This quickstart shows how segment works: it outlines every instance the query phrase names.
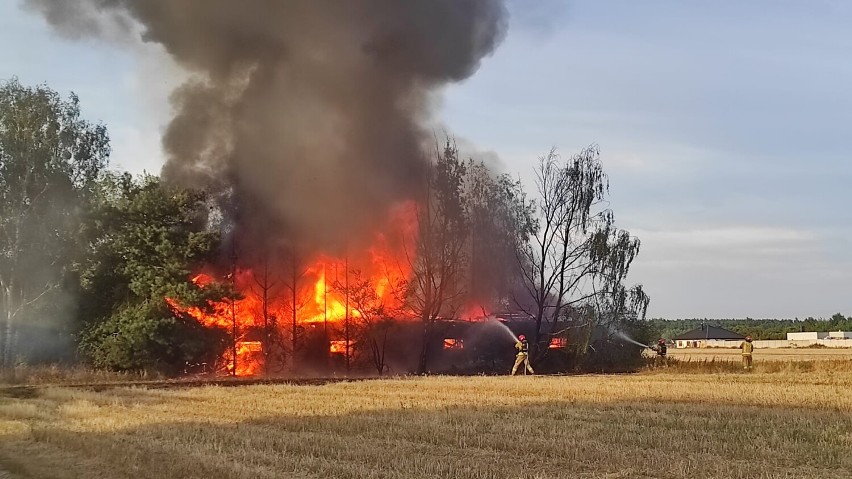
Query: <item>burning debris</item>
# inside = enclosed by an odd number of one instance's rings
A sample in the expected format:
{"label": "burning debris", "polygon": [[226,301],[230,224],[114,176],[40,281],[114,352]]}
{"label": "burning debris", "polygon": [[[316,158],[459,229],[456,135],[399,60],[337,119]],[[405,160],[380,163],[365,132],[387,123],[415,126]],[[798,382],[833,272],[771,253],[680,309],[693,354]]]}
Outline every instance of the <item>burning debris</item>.
{"label": "burning debris", "polygon": [[239,360],[235,362],[226,360],[230,359],[226,354],[225,358],[226,362],[229,366],[235,364],[237,368],[236,371],[232,371],[235,376],[249,376],[256,375],[262,372],[264,364],[263,345],[262,341],[238,341],[235,348],[237,356]]}
{"label": "burning debris", "polygon": [[354,345],[352,341],[338,340],[330,341],[329,346],[329,352],[332,354],[344,355],[350,354],[353,349]]}
{"label": "burning debris", "polygon": [[[232,286],[240,295],[236,299],[215,304],[210,312],[195,308],[185,308],[171,300],[172,308],[185,312],[206,326],[217,327],[230,332],[235,344],[263,344],[250,338],[264,338],[268,344],[283,335],[290,335],[290,349],[279,353],[292,359],[298,347],[298,337],[306,326],[322,325],[324,341],[330,342],[330,352],[344,354],[347,341],[330,341],[333,336],[346,335],[348,331],[376,319],[378,315],[404,320],[412,317],[412,312],[406,309],[403,286],[410,278],[411,268],[404,245],[413,243],[417,233],[413,205],[407,204],[396,208],[381,233],[377,233],[373,244],[359,254],[338,259],[322,253],[304,264],[292,265],[296,269],[283,267],[261,276],[259,268],[242,268],[229,275]],[[270,348],[260,348],[261,354],[254,354],[259,350],[239,347],[225,353],[220,370],[239,375],[261,372],[266,357],[271,354]],[[202,287],[216,282],[211,274],[199,274],[192,280]]]}

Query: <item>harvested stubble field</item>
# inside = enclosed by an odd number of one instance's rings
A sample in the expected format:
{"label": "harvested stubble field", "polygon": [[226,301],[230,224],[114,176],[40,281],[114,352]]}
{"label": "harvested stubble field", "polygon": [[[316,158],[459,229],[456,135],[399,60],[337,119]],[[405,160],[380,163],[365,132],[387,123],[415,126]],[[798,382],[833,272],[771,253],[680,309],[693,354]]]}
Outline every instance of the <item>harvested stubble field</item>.
{"label": "harvested stubble field", "polygon": [[704,374],[678,372],[678,367],[631,375],[596,375],[557,377],[439,377],[366,381],[309,386],[275,385],[150,389],[116,387],[100,391],[58,387],[0,390],[0,469],[11,477],[80,478],[403,478],[696,477],[719,478],[852,478],[852,368],[821,362],[805,373],[798,371]]}
{"label": "harvested stubble field", "polygon": [[[774,348],[772,349],[755,349],[754,354],[755,361],[795,361],[846,360],[852,361],[852,349],[846,348]],[[716,348],[701,348],[675,349],[668,349],[669,357],[685,361],[723,360],[734,361],[741,361],[741,353],[740,349]]]}

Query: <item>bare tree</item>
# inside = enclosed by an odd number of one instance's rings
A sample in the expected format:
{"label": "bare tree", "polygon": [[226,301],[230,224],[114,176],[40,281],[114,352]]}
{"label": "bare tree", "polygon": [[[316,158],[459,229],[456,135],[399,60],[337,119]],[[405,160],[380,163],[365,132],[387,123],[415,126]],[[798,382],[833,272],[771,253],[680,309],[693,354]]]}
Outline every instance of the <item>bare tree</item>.
{"label": "bare tree", "polygon": [[270,271],[269,262],[269,253],[266,253],[263,259],[262,269],[253,271],[253,278],[261,294],[261,315],[263,319],[263,339],[264,370],[266,374],[269,374],[273,356],[273,351],[277,342],[275,339],[277,327],[277,318],[271,313],[270,302],[279,283]]}
{"label": "bare tree", "polygon": [[424,199],[418,209],[419,233],[414,251],[408,251],[408,260],[412,270],[412,277],[406,286],[406,296],[411,309],[415,311],[423,325],[422,344],[417,373],[424,374],[428,368],[428,357],[432,326],[435,320],[442,316],[453,316],[460,307],[466,295],[465,275],[467,264],[466,244],[469,233],[469,226],[465,211],[464,179],[467,168],[466,164],[459,160],[457,146],[448,139],[442,151],[436,147],[436,161],[431,166],[429,179],[425,187]]}
{"label": "bare tree", "polygon": [[296,354],[298,350],[299,342],[299,331],[298,316],[299,312],[305,305],[305,299],[300,297],[301,282],[307,271],[302,262],[298,248],[294,242],[290,248],[290,275],[287,282],[283,283],[290,292],[290,300],[287,309],[291,319],[290,330],[290,352],[291,368],[295,370],[296,366]]}
{"label": "bare tree", "polygon": [[347,253],[344,264],[344,277],[345,305],[344,328],[344,333],[345,349],[344,347],[346,372],[348,376],[351,371],[351,346],[352,342],[351,337],[351,318],[350,295],[350,283],[349,258]]}
{"label": "bare tree", "polygon": [[[231,375],[236,376],[238,371],[238,336],[237,311],[236,302],[238,298],[233,294],[230,299],[231,305],[230,309],[231,313],[231,359],[232,363],[231,368]],[[236,283],[237,279],[237,265],[238,257],[236,239],[233,238],[231,244],[231,271],[229,277],[231,281],[231,289],[236,292],[237,289]]]}
{"label": "bare tree", "polygon": [[336,290],[347,297],[351,312],[351,322],[354,327],[350,329],[350,336],[355,338],[356,348],[367,352],[370,360],[380,376],[387,371],[386,352],[388,335],[393,323],[392,317],[395,311],[388,310],[382,299],[377,295],[374,282],[369,278],[365,277],[359,269],[351,270],[350,278],[346,283],[336,282],[334,286]]}
{"label": "bare tree", "polygon": [[608,179],[603,169],[598,147],[592,145],[563,163],[554,148],[541,159],[536,172],[538,199],[536,203],[536,221],[530,243],[522,249],[518,259],[523,273],[526,292],[531,300],[527,312],[535,319],[536,327],[534,342],[536,356],[541,357],[543,335],[554,331],[557,321],[567,319],[569,311],[588,310],[587,306],[597,306],[592,314],[583,315],[587,333],[583,350],[591,332],[605,313],[616,321],[628,314],[644,315],[648,300],[640,286],[628,289],[623,284],[630,267],[639,250],[640,241],[615,227],[613,214],[607,207]]}

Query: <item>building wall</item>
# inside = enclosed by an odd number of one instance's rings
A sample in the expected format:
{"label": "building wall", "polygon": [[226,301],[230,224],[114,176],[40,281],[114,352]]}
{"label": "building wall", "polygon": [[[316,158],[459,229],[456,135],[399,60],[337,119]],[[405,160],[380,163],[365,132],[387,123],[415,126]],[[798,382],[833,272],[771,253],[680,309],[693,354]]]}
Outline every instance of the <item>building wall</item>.
{"label": "building wall", "polygon": [[852,348],[852,339],[832,339],[828,338],[826,339],[818,340],[817,343],[824,346],[828,347],[837,348]]}
{"label": "building wall", "polygon": [[739,346],[743,340],[712,340],[702,339],[700,340],[676,340],[676,348],[733,348],[739,347]]}
{"label": "building wall", "polygon": [[707,340],[704,347],[711,348],[736,348],[740,346],[743,341],[741,338],[736,340]]}
{"label": "building wall", "polygon": [[852,348],[852,339],[819,339],[817,340],[796,340],[792,341],[786,340],[757,340],[753,342],[756,349],[793,348],[802,348],[817,345],[833,348]]}
{"label": "building wall", "polygon": [[[802,340],[757,340],[753,341],[755,349],[795,348],[799,348],[820,345],[832,348],[852,348],[852,338],[848,339],[836,339],[826,338],[824,339]],[[743,340],[677,340],[676,345],[677,349],[686,348],[738,348]]]}
{"label": "building wall", "polygon": [[852,332],[848,331],[838,331],[834,332],[829,332],[828,334],[828,338],[837,339],[852,339]]}
{"label": "building wall", "polygon": [[[778,340],[755,340],[753,342],[755,349],[765,349],[786,348],[795,347],[792,343],[807,343],[811,341],[800,341]],[[813,340],[814,344],[817,340]]]}
{"label": "building wall", "polygon": [[793,332],[791,333],[787,333],[787,340],[792,341],[805,341],[822,339],[828,336],[828,333],[822,332]]}

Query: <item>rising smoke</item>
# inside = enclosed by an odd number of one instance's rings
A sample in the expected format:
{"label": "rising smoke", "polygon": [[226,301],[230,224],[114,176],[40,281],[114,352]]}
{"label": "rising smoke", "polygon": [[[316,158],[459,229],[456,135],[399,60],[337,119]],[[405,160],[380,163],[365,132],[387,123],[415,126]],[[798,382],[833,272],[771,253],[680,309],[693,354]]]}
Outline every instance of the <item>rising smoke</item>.
{"label": "rising smoke", "polygon": [[180,185],[209,188],[227,194],[239,226],[249,236],[279,237],[298,236],[300,241],[332,246],[384,220],[391,205],[414,196],[425,180],[425,147],[431,140],[432,105],[442,86],[468,78],[502,40],[508,23],[503,0],[51,0],[25,0],[62,33],[75,37],[90,35],[115,42],[115,31],[140,32],[142,40],[162,45],[173,59],[187,71],[192,78],[171,95],[175,113],[162,141],[168,158],[163,177]]}

